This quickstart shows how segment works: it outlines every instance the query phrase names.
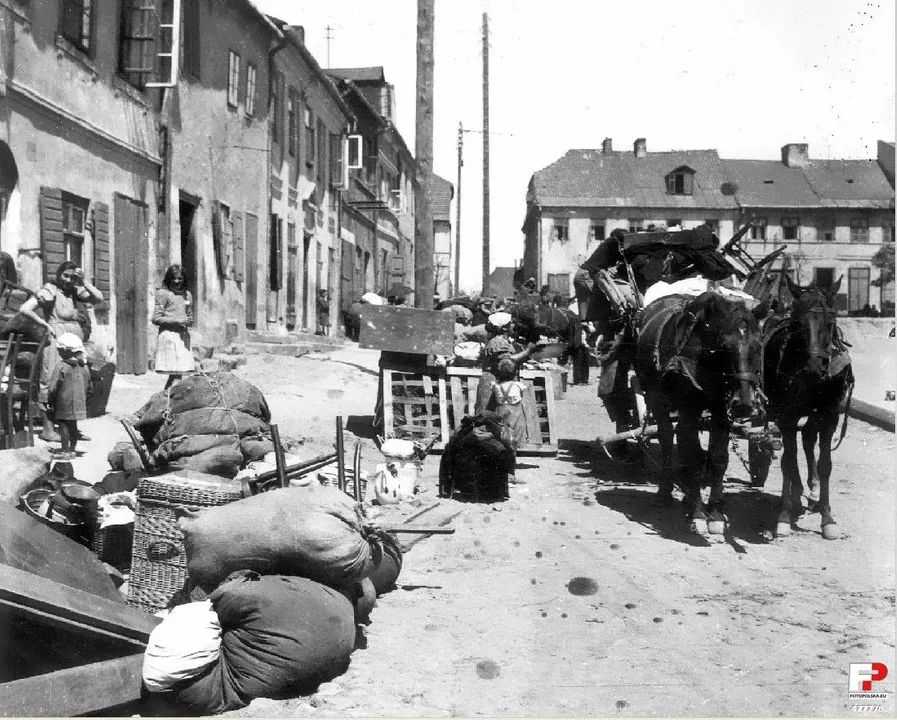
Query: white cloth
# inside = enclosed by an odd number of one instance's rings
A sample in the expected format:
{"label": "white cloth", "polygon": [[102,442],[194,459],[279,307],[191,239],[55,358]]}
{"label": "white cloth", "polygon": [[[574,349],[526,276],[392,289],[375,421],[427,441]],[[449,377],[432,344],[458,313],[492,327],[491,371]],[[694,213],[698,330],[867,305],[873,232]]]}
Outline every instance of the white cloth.
{"label": "white cloth", "polygon": [[165,373],[180,374],[194,372],[196,364],[190,346],[191,342],[189,333],[186,328],[180,331],[166,330],[160,330],[156,349],[154,369],[158,373]]}
{"label": "white cloth", "polygon": [[661,297],[677,294],[697,297],[711,289],[721,295],[746,301],[747,306],[751,308],[758,303],[757,298],[740,290],[720,286],[712,287],[710,281],[703,277],[697,276],[670,283],[659,281],[651,285],[647,290],[644,297],[645,307]]}
{"label": "white cloth", "polygon": [[196,677],[205,668],[219,658],[221,643],[221,625],[209,599],[175,607],[151,633],[144,656],[142,676],[144,683],[150,692],[164,692],[180,681]]}
{"label": "white cloth", "polygon": [[511,321],[512,317],[509,313],[503,312],[497,312],[488,316],[487,321],[496,328],[502,328],[508,325]]}
{"label": "white cloth", "polygon": [[98,512],[100,523],[100,530],[112,526],[133,524],[135,520],[135,511],[137,502],[136,492],[130,491],[102,495],[98,500]]}
{"label": "white cloth", "polygon": [[415,453],[415,446],[412,441],[396,438],[391,438],[384,441],[380,449],[382,454],[386,456],[405,460],[413,458]]}
{"label": "white cloth", "polygon": [[361,300],[369,304],[376,305],[386,305],[388,300],[372,292],[367,292],[362,295]]}

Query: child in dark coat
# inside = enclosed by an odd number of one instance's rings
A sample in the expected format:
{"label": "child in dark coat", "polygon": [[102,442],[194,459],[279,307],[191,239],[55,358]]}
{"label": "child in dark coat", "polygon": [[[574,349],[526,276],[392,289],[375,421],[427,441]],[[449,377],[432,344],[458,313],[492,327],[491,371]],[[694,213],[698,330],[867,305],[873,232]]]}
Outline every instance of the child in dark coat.
{"label": "child in dark coat", "polygon": [[77,421],[87,419],[87,398],[92,390],[91,380],[84,356],[84,348],[80,339],[72,333],[65,333],[56,339],[60,359],[53,369],[48,384],[48,415],[54,422],[58,423],[62,446],[60,456],[70,459],[75,456],[75,447],[80,436]]}

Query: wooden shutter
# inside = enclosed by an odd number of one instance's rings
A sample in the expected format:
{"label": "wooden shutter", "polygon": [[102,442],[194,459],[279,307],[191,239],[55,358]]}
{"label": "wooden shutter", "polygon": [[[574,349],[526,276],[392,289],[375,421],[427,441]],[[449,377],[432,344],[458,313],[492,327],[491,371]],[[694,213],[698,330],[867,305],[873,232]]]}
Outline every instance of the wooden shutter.
{"label": "wooden shutter", "polygon": [[245,255],[243,216],[241,212],[235,211],[233,218],[233,241],[234,245],[233,252],[233,277],[235,281],[240,282],[244,281]]}
{"label": "wooden shutter", "polygon": [[109,224],[109,205],[97,201],[93,206],[93,219],[94,227],[93,232],[94,246],[93,283],[103,294],[104,300],[94,306],[98,311],[107,309],[111,291],[110,245]]}
{"label": "wooden shutter", "polygon": [[58,188],[42,187],[40,193],[40,231],[41,253],[43,264],[43,280],[47,283],[55,274],[56,269],[65,259],[63,224],[62,191]]}

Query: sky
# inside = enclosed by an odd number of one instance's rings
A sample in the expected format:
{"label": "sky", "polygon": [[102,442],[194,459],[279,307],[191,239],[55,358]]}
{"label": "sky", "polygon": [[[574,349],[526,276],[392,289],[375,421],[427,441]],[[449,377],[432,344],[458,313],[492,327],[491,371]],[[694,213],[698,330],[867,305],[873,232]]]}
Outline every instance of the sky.
{"label": "sky", "polygon": [[[570,149],[599,148],[604,137],[612,138],[615,150],[629,150],[636,138],[646,137],[648,150],[717,149],[723,158],[778,159],[784,143],[807,142],[811,158],[875,158],[878,140],[895,140],[895,3],[891,0],[628,0],[551,0],[435,0],[434,172],[457,186],[459,123],[472,132],[464,132],[461,217],[461,290],[479,290],[482,269],[482,138],[483,116],[482,13],[489,16],[490,238],[491,266],[512,266],[522,260],[526,189],[532,174],[558,160]],[[305,29],[306,45],[322,67],[384,66],[386,80],[395,86],[397,127],[413,153],[415,145],[416,44],[417,1],[320,0],[252,0],[262,10]],[[451,205],[454,240],[456,207]]]}

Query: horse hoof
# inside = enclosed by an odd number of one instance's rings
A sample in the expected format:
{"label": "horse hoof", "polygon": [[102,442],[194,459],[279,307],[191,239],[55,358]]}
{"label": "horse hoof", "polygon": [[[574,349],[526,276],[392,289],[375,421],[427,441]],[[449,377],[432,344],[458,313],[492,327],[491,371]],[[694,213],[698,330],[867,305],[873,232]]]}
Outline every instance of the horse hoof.
{"label": "horse hoof", "polygon": [[841,539],[841,533],[838,527],[835,523],[830,523],[822,526],[822,534],[824,539],[829,540],[836,540]]}
{"label": "horse hoof", "polygon": [[790,523],[778,522],[776,528],[776,537],[787,537],[791,535],[792,529]]}
{"label": "horse hoof", "polygon": [[708,523],[708,532],[713,535],[725,535],[725,520],[710,520]]}
{"label": "horse hoof", "polygon": [[692,533],[697,534],[703,536],[708,534],[708,524],[706,519],[700,518],[696,518],[691,521],[690,529]]}

